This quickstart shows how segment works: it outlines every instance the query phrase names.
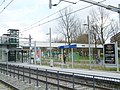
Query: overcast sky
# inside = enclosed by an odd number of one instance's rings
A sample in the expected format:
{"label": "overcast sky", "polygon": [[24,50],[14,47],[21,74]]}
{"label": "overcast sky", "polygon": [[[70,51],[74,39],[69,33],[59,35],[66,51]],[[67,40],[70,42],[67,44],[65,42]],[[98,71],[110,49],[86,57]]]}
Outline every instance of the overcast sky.
{"label": "overcast sky", "polygon": [[[71,5],[70,3],[65,2],[61,2],[58,6],[54,7],[51,8],[53,9],[49,9],[49,0],[13,0],[13,1],[5,10],[4,8],[11,0],[0,0],[0,11],[4,10],[1,14],[0,12],[0,27],[1,33],[0,31],[0,36],[5,33],[7,33],[7,30],[10,29],[19,29],[21,33],[20,32],[20,37],[28,37],[30,33],[30,35],[35,39],[32,40],[47,41],[49,38],[49,36],[45,34],[49,32],[49,28],[51,27],[52,31],[52,39],[60,35],[58,33],[56,36],[55,26],[56,28],[56,21],[51,22],[43,24],[43,23],[48,21],[57,17],[57,14],[55,14],[47,18],[46,17],[50,15],[67,6]],[[90,5],[90,4],[81,1],[79,2],[78,1],[80,0],[67,0],[70,1],[78,2],[79,3],[75,4],[76,5],[72,5],[73,10],[73,11],[84,7]],[[89,14],[90,9],[94,8],[98,8],[95,6],[92,7],[84,10],[82,10],[76,13],[77,15],[83,19],[87,19],[86,18]],[[104,2],[103,3],[107,5],[112,5],[118,7],[118,4],[120,4],[120,0],[107,0]],[[118,13],[113,12],[109,11],[108,11],[113,19],[119,20],[118,17]],[[59,0],[52,0],[52,3],[58,3]],[[27,28],[33,27],[34,27],[34,28],[29,29]],[[1,3],[4,1],[6,1],[3,4]],[[100,0],[94,0],[97,1],[102,1]],[[39,27],[35,27],[33,26],[37,26]],[[37,25],[40,24],[40,26]],[[40,21],[42,22],[37,22]]]}

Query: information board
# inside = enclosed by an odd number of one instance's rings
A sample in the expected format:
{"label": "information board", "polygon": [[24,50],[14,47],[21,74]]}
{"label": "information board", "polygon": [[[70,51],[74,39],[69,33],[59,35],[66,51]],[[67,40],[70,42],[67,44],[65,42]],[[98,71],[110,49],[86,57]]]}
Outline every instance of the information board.
{"label": "information board", "polygon": [[116,48],[116,44],[112,43],[113,44],[104,44],[104,63],[107,64],[116,64],[116,57],[117,59],[116,54],[117,54],[116,51],[117,53]]}

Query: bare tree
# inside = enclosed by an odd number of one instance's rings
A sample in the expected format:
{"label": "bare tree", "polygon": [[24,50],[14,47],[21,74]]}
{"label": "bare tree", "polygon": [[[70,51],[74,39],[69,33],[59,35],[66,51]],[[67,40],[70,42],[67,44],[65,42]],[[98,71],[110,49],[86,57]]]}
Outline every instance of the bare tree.
{"label": "bare tree", "polygon": [[62,41],[57,37],[56,37],[51,40],[55,43]]}
{"label": "bare tree", "polygon": [[118,34],[118,23],[116,21],[112,20],[111,28],[111,32],[112,32],[110,36],[115,36],[113,42],[116,42],[120,40],[118,37],[117,32]]}
{"label": "bare tree", "polygon": [[101,8],[99,8],[96,10],[92,10],[90,14],[91,19],[90,17],[90,23],[92,34],[93,40],[92,38],[92,43],[96,44],[95,45],[94,54],[97,54],[97,44],[105,45],[104,44],[107,40],[108,42],[108,38],[109,40],[111,36],[116,34],[118,31],[118,26],[114,20],[113,20],[109,17],[109,13],[104,9],[100,7]]}
{"label": "bare tree", "polygon": [[82,29],[81,30],[81,25],[79,24],[81,24],[79,20],[76,16],[75,14],[72,14],[69,12],[73,10],[71,8],[67,8],[61,11],[60,12],[59,14],[61,18],[58,20],[58,31],[66,38],[64,39],[68,41],[66,42],[70,45],[72,41],[75,41],[77,35],[78,36],[80,34]]}
{"label": "bare tree", "polygon": [[94,42],[97,44],[99,44],[103,45],[111,36],[112,35],[116,32],[117,32],[115,27],[117,27],[114,23],[114,29],[113,26],[114,21],[110,19],[108,12],[104,11],[106,10],[102,8],[99,8],[97,11],[93,10],[92,10],[90,14],[91,18],[90,22],[91,24],[91,28],[93,31],[94,38]]}
{"label": "bare tree", "polygon": [[81,42],[81,38],[83,35],[83,33],[84,35],[86,30],[87,30],[83,25],[81,20],[80,22],[79,18],[76,23],[73,27],[74,32],[73,32],[72,36],[73,42],[79,43],[83,43],[84,41]]}

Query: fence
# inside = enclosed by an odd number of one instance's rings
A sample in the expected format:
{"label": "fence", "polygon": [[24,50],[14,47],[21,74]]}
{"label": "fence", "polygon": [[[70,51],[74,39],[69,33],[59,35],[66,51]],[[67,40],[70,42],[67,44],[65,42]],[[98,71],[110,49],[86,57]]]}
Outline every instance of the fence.
{"label": "fence", "polygon": [[35,85],[38,86],[40,85],[40,82],[42,82],[44,83],[44,87],[48,90],[51,86],[52,84],[52,88],[55,88],[55,90],[60,90],[64,89],[63,90],[67,88],[68,89],[72,90],[76,90],[82,88],[87,88],[86,90],[90,88],[94,90],[98,89],[99,90],[120,90],[120,78],[115,78],[107,77],[92,75],[85,74],[79,73],[73,73],[65,71],[59,71],[47,69],[41,68],[36,68],[21,66],[17,65],[19,66],[11,65],[9,63],[8,68],[6,64],[0,64],[0,72],[7,75],[14,77],[18,77],[16,78],[23,80],[21,81],[26,81],[26,79],[29,84],[30,84],[34,82]]}

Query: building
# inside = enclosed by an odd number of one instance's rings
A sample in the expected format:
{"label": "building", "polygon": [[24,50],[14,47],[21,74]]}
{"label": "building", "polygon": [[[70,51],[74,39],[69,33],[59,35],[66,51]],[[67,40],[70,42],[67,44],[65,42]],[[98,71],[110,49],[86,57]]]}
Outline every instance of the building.
{"label": "building", "polygon": [[[78,45],[77,46],[76,50],[75,51],[79,52],[82,56],[86,56],[90,54],[87,53],[89,53],[89,49],[87,48],[89,48],[89,44],[85,44],[75,43],[71,43],[71,45],[74,44]],[[34,48],[35,47],[39,47],[40,48],[42,52],[49,51],[50,43],[48,42],[44,42],[36,41],[36,44],[33,40],[31,43],[31,47]],[[52,51],[56,51],[54,52],[59,51],[60,53],[61,49],[60,51],[58,47],[60,46],[67,45],[64,43],[51,43]],[[22,41],[21,40],[20,45],[23,49],[24,51],[24,48],[27,48],[27,46],[29,50],[29,41]],[[99,53],[102,52],[103,52],[103,46],[101,45],[97,45],[97,49]],[[93,52],[95,48],[95,44],[90,44],[91,52],[93,54],[95,53]]]}
{"label": "building", "polygon": [[119,32],[110,38],[110,42],[113,43],[117,42],[119,48],[120,46],[120,32]]}
{"label": "building", "polygon": [[[32,53],[31,55],[31,51],[34,51],[35,49],[35,47],[39,47],[43,53],[51,51],[50,50],[50,43],[37,41],[35,42],[36,41],[31,41],[30,37],[26,39],[28,39],[28,41],[20,41],[19,38],[20,40],[19,34],[19,30],[17,29],[9,29],[7,33],[8,34],[3,34],[0,38],[0,61],[16,61],[14,62],[18,61],[25,62],[30,60]],[[84,55],[88,55],[89,45],[89,44],[84,44],[74,43],[70,43],[72,44],[76,44],[77,46],[76,50],[74,50],[78,52],[82,54],[80,55],[86,56]],[[62,51],[57,47],[65,45],[65,43],[51,43],[52,51],[53,52],[58,52]],[[97,45],[97,48],[99,52],[102,51],[102,47],[101,45]],[[95,45],[94,44],[90,44],[90,47],[92,51],[95,47]],[[92,52],[91,54],[93,54]],[[20,47],[22,48],[19,48]]]}
{"label": "building", "polygon": [[0,38],[0,60],[3,61],[7,61],[5,60],[12,61],[16,61],[16,49],[19,45],[19,30],[17,29],[9,29],[7,32],[7,34],[3,34]]}

